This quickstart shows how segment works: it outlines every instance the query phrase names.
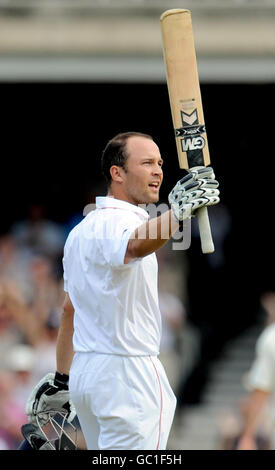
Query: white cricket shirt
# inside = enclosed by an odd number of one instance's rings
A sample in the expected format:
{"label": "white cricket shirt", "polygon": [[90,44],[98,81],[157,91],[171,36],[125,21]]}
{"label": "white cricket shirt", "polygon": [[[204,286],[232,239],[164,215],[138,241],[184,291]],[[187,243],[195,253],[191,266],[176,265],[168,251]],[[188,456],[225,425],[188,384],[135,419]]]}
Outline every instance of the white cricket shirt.
{"label": "white cricket shirt", "polygon": [[157,283],[158,267],[155,253],[142,258],[136,259],[124,265],[124,259],[129,239],[134,230],[145,222],[149,216],[145,210],[127,202],[109,197],[97,197],[96,202],[96,209],[88,214],[70,233],[65,244],[63,261],[64,273],[64,289],[69,295],[75,310],[73,343],[75,352],[93,352],[126,355],[158,355],[161,332],[161,318],[158,301]]}
{"label": "white cricket shirt", "polygon": [[256,345],[256,356],[248,376],[248,384],[251,389],[260,389],[271,393],[271,425],[272,423],[271,437],[272,449],[275,449],[275,325],[273,322],[263,330],[258,339]]}
{"label": "white cricket shirt", "polygon": [[249,385],[253,388],[257,388],[275,393],[275,324],[271,324],[265,328],[258,338],[256,345],[256,357],[251,368],[248,378],[249,380]]}

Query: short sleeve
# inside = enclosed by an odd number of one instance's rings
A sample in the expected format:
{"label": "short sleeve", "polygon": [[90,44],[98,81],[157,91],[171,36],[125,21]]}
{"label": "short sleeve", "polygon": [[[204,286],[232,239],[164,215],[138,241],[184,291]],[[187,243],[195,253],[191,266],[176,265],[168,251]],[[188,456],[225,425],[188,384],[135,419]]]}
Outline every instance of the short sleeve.
{"label": "short sleeve", "polygon": [[114,267],[125,266],[124,260],[129,240],[134,230],[145,222],[138,217],[129,213],[128,216],[124,215],[121,217],[111,217],[106,219],[104,223],[104,231],[103,229],[104,236],[100,240],[100,245],[103,256],[105,262]]}
{"label": "short sleeve", "polygon": [[256,388],[261,390],[270,391],[272,390],[274,382],[274,361],[273,356],[272,345],[268,337],[264,336],[257,343],[256,353],[256,357],[254,362],[251,368],[248,378],[249,386],[254,389]]}

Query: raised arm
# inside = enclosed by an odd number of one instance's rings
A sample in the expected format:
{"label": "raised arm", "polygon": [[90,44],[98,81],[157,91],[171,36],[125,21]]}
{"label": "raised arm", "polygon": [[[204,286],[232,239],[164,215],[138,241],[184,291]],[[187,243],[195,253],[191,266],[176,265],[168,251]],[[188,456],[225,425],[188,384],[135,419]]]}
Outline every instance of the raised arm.
{"label": "raised arm", "polygon": [[170,209],[163,214],[146,222],[135,230],[129,241],[124,261],[125,264],[129,263],[132,259],[146,256],[154,252],[163,246],[171,237],[175,233],[179,226],[179,222],[174,217]]}
{"label": "raised arm", "polygon": [[125,264],[129,263],[132,259],[146,256],[152,253],[161,247],[169,240],[179,227],[179,223],[194,214],[196,210],[204,206],[216,205],[219,201],[219,190],[217,189],[219,184],[215,179],[214,173],[212,167],[198,167],[180,180],[171,191],[168,198],[172,208],[158,217],[150,220],[137,228],[130,238],[124,260]]}

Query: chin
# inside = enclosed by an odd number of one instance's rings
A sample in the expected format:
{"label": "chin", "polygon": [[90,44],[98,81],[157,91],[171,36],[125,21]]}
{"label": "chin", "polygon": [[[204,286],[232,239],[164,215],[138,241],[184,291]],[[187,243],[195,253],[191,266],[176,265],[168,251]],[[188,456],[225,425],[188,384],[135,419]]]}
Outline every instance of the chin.
{"label": "chin", "polygon": [[159,194],[155,194],[157,195],[153,195],[149,197],[148,198],[148,202],[146,203],[157,203],[159,200]]}
{"label": "chin", "polygon": [[137,198],[135,198],[135,204],[154,204],[158,202],[159,200],[159,194],[148,194],[148,193],[141,196],[140,196]]}

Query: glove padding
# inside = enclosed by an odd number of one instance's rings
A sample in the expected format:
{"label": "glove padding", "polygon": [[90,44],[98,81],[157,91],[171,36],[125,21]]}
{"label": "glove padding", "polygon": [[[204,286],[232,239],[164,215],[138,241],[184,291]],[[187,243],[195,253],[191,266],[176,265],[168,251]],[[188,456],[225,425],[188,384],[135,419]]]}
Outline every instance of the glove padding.
{"label": "glove padding", "polygon": [[71,422],[76,416],[76,411],[69,395],[68,385],[57,380],[57,374],[52,373],[48,373],[34,388],[29,397],[26,404],[25,411],[28,417],[29,422],[34,424],[36,421],[36,416],[39,415],[39,421],[42,426],[46,425],[49,419],[47,414],[42,412],[51,411],[68,412],[67,422]]}
{"label": "glove padding", "polygon": [[215,175],[211,167],[193,167],[188,174],[179,181],[177,183],[170,193],[168,197],[173,213],[178,221],[181,221],[193,215],[196,210],[204,206],[209,206],[217,204],[219,201],[219,195],[220,193],[218,189],[219,183],[215,179]]}

